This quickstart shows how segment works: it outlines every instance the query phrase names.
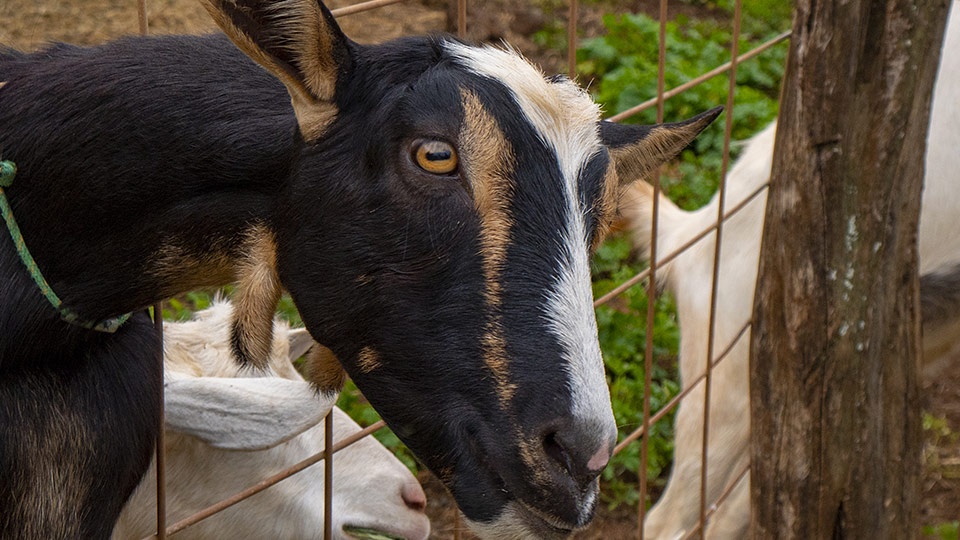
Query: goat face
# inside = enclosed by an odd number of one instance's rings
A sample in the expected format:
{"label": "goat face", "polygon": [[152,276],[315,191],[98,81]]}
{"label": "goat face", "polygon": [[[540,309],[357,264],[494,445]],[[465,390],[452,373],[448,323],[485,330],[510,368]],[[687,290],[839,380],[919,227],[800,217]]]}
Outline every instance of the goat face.
{"label": "goat face", "polygon": [[596,334],[588,259],[610,219],[619,189],[617,166],[637,177],[682,149],[717,113],[676,126],[625,128],[599,125],[599,109],[570,80],[548,80],[514,52],[470,46],[442,38],[404,40],[366,48],[346,40],[325,8],[313,0],[283,2],[268,6],[213,1],[210,12],[237,45],[287,85],[303,138],[302,147],[272,219],[280,281],[289,289],[313,338],[330,349],[395,432],[450,488],[466,516],[481,534],[502,537],[557,537],[587,524],[597,501],[597,476],[610,457],[616,433]]}

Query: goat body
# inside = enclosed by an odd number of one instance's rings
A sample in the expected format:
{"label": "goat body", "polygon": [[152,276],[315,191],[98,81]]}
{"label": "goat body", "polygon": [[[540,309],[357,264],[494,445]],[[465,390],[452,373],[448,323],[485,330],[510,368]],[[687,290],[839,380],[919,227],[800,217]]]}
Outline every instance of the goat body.
{"label": "goat body", "polygon": [[[956,287],[960,280],[960,235],[956,235],[956,216],[960,206],[960,195],[955,181],[960,165],[960,34],[960,16],[955,2],[947,25],[930,116],[923,197],[919,231],[920,277],[925,356],[932,359],[960,343],[960,296]],[[727,356],[713,369],[708,448],[707,506],[711,506],[749,464],[749,333],[736,338],[752,315],[766,200],[765,190],[724,223],[716,303],[715,350],[720,351],[736,340]],[[695,528],[699,518],[700,481],[702,454],[704,386],[700,384],[684,398],[677,411],[674,465],[667,488],[646,519],[645,534],[648,538],[678,538]],[[706,361],[715,236],[711,233],[657,272],[676,298],[681,333],[680,376],[687,386],[702,374]],[[728,174],[726,208],[731,208],[746,200],[770,180],[776,125],[772,124],[752,139]],[[692,212],[682,211],[665,198],[661,198],[658,228],[658,257],[672,252],[715,222],[719,210],[717,196],[707,206]],[[745,538],[750,520],[749,472],[709,521],[707,538]],[[635,242],[644,254],[649,248],[653,193],[649,185],[638,184],[630,191],[623,207],[633,229]]]}

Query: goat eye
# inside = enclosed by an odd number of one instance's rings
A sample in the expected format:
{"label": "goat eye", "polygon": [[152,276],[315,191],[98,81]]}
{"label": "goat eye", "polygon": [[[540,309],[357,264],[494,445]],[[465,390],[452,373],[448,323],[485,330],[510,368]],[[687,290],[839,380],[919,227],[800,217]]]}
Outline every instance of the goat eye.
{"label": "goat eye", "polygon": [[445,142],[437,140],[419,141],[414,148],[413,157],[418,166],[428,173],[442,175],[453,173],[457,168],[458,162],[457,154],[453,146]]}

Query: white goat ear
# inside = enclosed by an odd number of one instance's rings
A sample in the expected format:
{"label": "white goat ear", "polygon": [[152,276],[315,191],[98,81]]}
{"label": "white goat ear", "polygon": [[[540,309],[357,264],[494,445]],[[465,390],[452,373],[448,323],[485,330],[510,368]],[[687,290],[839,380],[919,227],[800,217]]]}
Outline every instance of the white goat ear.
{"label": "white goat ear", "polygon": [[289,352],[288,357],[291,362],[306,354],[314,344],[313,338],[305,328],[297,328],[288,331],[287,336],[289,347]]}
{"label": "white goat ear", "polygon": [[659,166],[674,157],[681,151],[722,112],[723,107],[716,107],[685,121],[652,125],[625,125],[605,121],[600,123],[600,135],[613,160],[620,183],[624,185],[645,177]]}
{"label": "white goat ear", "polygon": [[309,383],[276,377],[237,378],[201,377],[175,380],[165,383],[165,422],[168,429],[196,437],[215,447],[230,450],[263,450],[287,441],[319,423],[336,403],[337,395],[333,393],[316,393]]}

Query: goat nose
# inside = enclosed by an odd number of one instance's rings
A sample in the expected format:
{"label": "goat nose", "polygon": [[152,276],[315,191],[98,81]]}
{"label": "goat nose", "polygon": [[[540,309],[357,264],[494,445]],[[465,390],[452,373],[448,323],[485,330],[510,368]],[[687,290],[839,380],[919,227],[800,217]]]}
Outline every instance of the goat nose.
{"label": "goat nose", "polygon": [[405,482],[401,489],[401,496],[406,506],[413,510],[421,512],[425,510],[427,501],[425,493],[419,483],[413,482]]}
{"label": "goat nose", "polygon": [[599,435],[596,429],[565,428],[548,434],[544,439],[543,444],[545,453],[558,464],[576,481],[582,486],[589,484],[596,478],[609,461],[612,455],[615,438],[607,438]]}

